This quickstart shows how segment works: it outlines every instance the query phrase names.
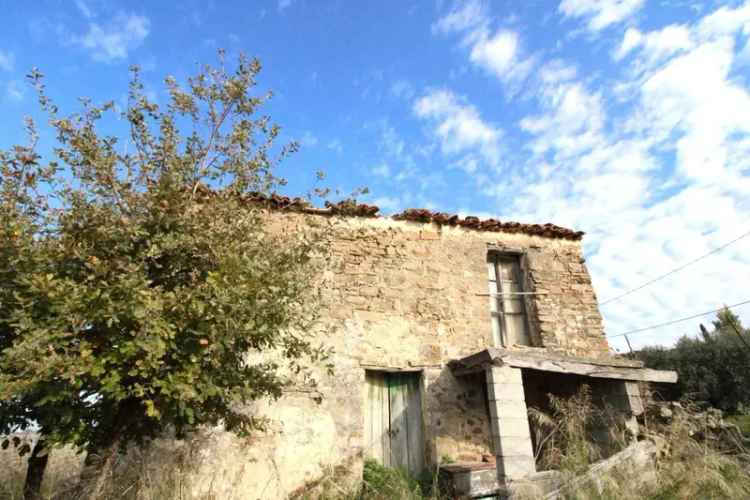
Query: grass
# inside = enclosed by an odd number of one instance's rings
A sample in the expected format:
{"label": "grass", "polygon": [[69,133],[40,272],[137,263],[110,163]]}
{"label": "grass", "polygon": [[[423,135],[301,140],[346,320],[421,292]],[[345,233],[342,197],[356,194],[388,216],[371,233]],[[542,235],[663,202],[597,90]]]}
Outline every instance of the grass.
{"label": "grass", "polygon": [[[750,455],[743,445],[710,425],[704,414],[687,404],[685,410],[675,413],[671,420],[663,421],[656,417],[656,408],[652,408],[641,428],[640,439],[650,439],[658,445],[659,452],[655,458],[655,481],[635,481],[632,473],[624,474],[619,470],[601,478],[600,486],[585,484],[574,491],[565,491],[565,498],[572,500],[593,500],[597,499],[620,500],[680,500],[688,498],[723,500],[750,498]],[[555,458],[568,482],[587,468],[586,463],[597,457],[596,443],[582,436],[591,435],[580,431],[589,428],[598,412],[592,409],[584,388],[582,393],[565,401],[553,401],[553,421],[562,421],[557,424],[561,435],[543,452]],[[723,438],[731,439],[730,447]]]}
{"label": "grass", "polygon": [[[131,447],[126,454],[120,455],[108,480],[101,499],[136,500],[232,500],[244,498],[236,487],[236,494],[227,494],[226,489],[219,491],[221,470],[216,470],[213,477],[202,476],[197,479],[194,473],[201,464],[201,447],[206,443],[200,438],[178,442],[160,440],[145,448]],[[52,450],[41,490],[41,500],[89,500],[91,485],[82,485],[77,489],[84,456],[69,448]],[[26,468],[26,457],[19,457],[13,446],[0,452],[0,500],[21,500]]]}
{"label": "grass", "polygon": [[[74,485],[77,479],[83,457],[77,454],[71,449],[56,449],[52,454],[51,454],[42,486],[42,498],[48,499]],[[23,490],[27,457],[20,457],[12,445],[4,450],[0,450],[0,496],[0,500],[19,500],[23,498]]]}
{"label": "grass", "polygon": [[316,481],[315,485],[292,497],[296,500],[432,500],[449,499],[440,489],[437,473],[427,471],[419,478],[412,477],[405,470],[386,467],[371,459],[366,459],[363,468],[362,482],[348,489],[342,489],[335,470],[329,476]]}
{"label": "grass", "polygon": [[426,498],[418,481],[399,469],[388,468],[383,466],[372,460],[365,460],[363,472],[363,480],[361,496],[361,500],[387,500],[397,498],[407,500],[419,500]]}
{"label": "grass", "polygon": [[750,439],[750,415],[734,415],[726,417],[726,420],[738,426],[738,427],[742,433],[746,438]]}
{"label": "grass", "polygon": [[[585,391],[571,399],[554,401],[550,415],[539,415],[531,421],[542,421],[548,432],[554,431],[540,451],[540,462],[562,471],[566,484],[576,484],[563,493],[568,500],[674,500],[692,498],[724,500],[750,497],[750,455],[741,444],[734,447],[723,446],[707,426],[706,420],[689,408],[675,415],[668,421],[659,421],[658,412],[648,413],[639,438],[653,440],[660,450],[655,460],[654,481],[643,481],[641,474],[616,470],[601,478],[598,485],[573,481],[587,470],[590,464],[602,456],[600,444],[589,438],[592,425],[606,422],[599,410],[592,408],[590,397]],[[134,500],[180,500],[190,498],[209,500],[221,498],[243,498],[242,493],[223,483],[227,478],[208,478],[221,488],[202,490],[201,496],[193,496],[204,484],[194,484],[190,472],[200,461],[201,442],[174,447],[160,446],[132,450],[119,461],[107,487],[106,498]],[[327,499],[332,500],[440,500],[448,497],[441,493],[435,471],[417,479],[399,470],[386,468],[368,459],[364,464],[362,480],[358,485],[343,480],[351,472],[334,469],[294,496],[301,500]],[[74,499],[69,493],[78,478],[82,457],[67,449],[53,450],[42,490],[43,499]],[[25,458],[20,458],[12,448],[0,452],[0,500],[20,500],[24,476]],[[748,433],[750,417],[742,416],[729,419]],[[610,430],[615,438],[623,436],[610,420]]]}

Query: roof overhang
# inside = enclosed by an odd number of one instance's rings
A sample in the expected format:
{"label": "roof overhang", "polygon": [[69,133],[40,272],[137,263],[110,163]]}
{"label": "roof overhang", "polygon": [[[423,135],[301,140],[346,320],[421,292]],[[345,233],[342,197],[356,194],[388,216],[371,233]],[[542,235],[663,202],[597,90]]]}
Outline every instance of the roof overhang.
{"label": "roof overhang", "polygon": [[570,374],[598,378],[661,383],[675,383],[678,379],[676,371],[666,370],[656,370],[644,368],[642,362],[615,358],[597,359],[578,358],[544,351],[536,352],[530,350],[511,350],[496,348],[489,348],[461,359],[452,361],[449,364],[455,376],[462,376],[482,372],[492,366],[509,366],[517,368],[528,369],[557,373]]}

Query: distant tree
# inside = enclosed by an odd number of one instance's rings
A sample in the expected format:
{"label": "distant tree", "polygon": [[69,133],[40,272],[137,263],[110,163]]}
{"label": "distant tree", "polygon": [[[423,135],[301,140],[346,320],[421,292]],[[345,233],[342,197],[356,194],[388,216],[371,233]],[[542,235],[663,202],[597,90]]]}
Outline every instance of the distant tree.
{"label": "distant tree", "polygon": [[[122,138],[102,132],[106,117],[118,114],[113,102],[97,105],[82,98],[82,112],[64,117],[47,95],[40,72],[34,70],[29,77],[56,133],[57,145],[48,159],[38,153],[36,127],[28,120],[29,143],[0,153],[0,434],[36,428],[43,437],[33,452],[27,479],[27,497],[37,495],[46,454],[51,447],[68,444],[99,457],[98,470],[107,470],[117,452],[129,442],[141,442],[171,428],[179,434],[197,426],[223,424],[228,430],[245,435],[260,422],[244,410],[244,403],[266,397],[277,398],[292,375],[309,377],[308,367],[322,364],[327,351],[311,343],[306,333],[316,318],[311,289],[322,241],[315,231],[287,236],[268,230],[258,199],[284,182],[273,173],[276,164],[298,148],[295,143],[274,147],[280,128],[259,110],[271,94],[254,95],[260,62],[242,57],[230,72],[221,53],[219,67],[206,66],[183,86],[169,76],[165,81],[169,99],[162,107],[145,96],[137,67],[133,68],[127,107],[119,114],[128,129]],[[98,480],[93,495],[102,491]]]}
{"label": "distant tree", "polygon": [[682,336],[673,348],[655,347],[645,348],[638,352],[638,357],[645,362],[647,367],[658,369],[672,369],[678,372],[677,396],[689,398],[731,412],[750,406],[750,350],[745,342],[750,342],[750,335],[743,327],[738,317],[730,310],[725,308],[718,313],[711,332],[701,325],[701,337]]}

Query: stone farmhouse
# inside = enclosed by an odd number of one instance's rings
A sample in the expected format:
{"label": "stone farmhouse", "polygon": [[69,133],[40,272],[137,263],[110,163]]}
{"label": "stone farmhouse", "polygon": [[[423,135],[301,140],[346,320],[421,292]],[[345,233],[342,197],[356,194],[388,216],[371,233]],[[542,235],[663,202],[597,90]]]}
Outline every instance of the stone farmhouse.
{"label": "stone farmhouse", "polygon": [[641,391],[644,382],[675,382],[676,373],[645,369],[637,362],[615,356],[609,349],[581,246],[582,233],[549,224],[530,225],[412,210],[389,218],[376,216],[377,208],[361,205],[345,212],[333,205],[326,209],[299,208],[290,200],[278,199],[268,216],[280,231],[307,231],[312,223],[324,229],[331,254],[318,286],[324,305],[318,330],[309,333],[333,348],[334,376],[320,374],[317,388],[297,387],[272,404],[260,403],[250,410],[269,419],[268,429],[247,446],[225,433],[214,442],[224,471],[248,498],[283,498],[312,485],[328,475],[359,478],[367,457],[416,474],[442,463],[468,493],[497,493],[503,486],[536,473],[533,436],[530,432],[527,406],[547,407],[549,394],[571,395],[583,384],[589,384],[594,399],[619,408],[632,425],[643,410]]}

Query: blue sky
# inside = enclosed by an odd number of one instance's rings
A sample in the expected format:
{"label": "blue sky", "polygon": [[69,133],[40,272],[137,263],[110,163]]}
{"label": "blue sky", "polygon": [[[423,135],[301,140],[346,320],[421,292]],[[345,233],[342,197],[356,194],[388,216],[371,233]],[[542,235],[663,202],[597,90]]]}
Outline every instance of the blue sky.
{"label": "blue sky", "polygon": [[[377,203],[384,212],[420,207],[528,222],[552,222],[586,231],[585,254],[600,299],[607,300],[750,231],[750,3],[626,0],[370,2],[291,0],[260,2],[245,1],[125,2],[98,0],[24,2],[0,0],[5,22],[0,39],[0,148],[22,140],[22,117],[34,113],[35,100],[23,77],[35,65],[45,73],[50,91],[64,110],[74,110],[77,96],[118,100],[126,94],[129,64],[141,64],[148,90],[157,101],[165,102],[161,79],[168,74],[182,79],[203,62],[214,62],[217,47],[259,57],[265,65],[260,84],[276,93],[267,110],[283,126],[285,138],[300,140],[303,149],[283,167],[292,191],[308,190],[318,168],[327,171],[329,184],[346,192],[365,185],[372,191],[365,201]],[[602,307],[610,335],[750,299],[750,236],[664,280]],[[671,343],[678,335],[695,332],[698,320],[631,336],[632,344]],[[750,324],[750,305],[736,311]],[[614,338],[613,347],[624,349],[622,338]],[[44,133],[41,145],[48,145],[52,135]]]}

